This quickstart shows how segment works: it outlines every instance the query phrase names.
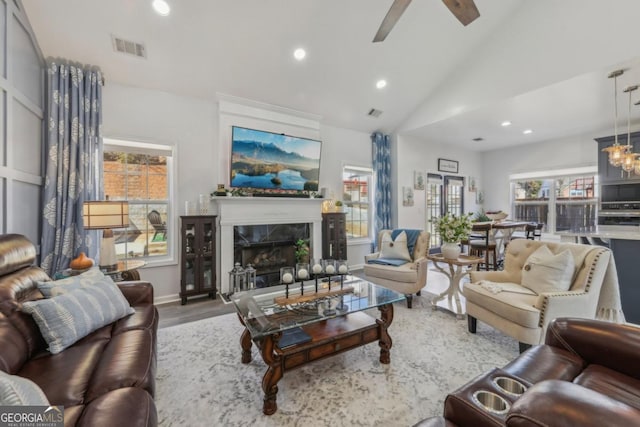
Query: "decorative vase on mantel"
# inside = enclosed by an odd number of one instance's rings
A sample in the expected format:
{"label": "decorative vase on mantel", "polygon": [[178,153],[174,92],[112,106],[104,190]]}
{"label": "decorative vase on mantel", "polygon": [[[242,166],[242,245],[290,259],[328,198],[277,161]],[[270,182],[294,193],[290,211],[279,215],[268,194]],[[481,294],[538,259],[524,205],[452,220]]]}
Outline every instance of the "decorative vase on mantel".
{"label": "decorative vase on mantel", "polygon": [[446,242],[441,245],[441,253],[445,259],[458,259],[461,252],[461,248],[459,243],[450,242]]}

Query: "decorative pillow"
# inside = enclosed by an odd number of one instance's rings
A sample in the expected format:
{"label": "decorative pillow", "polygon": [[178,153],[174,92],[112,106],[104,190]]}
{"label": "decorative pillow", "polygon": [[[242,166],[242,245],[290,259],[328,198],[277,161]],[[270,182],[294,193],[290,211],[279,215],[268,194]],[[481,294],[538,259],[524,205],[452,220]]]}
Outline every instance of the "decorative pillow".
{"label": "decorative pillow", "polygon": [[546,245],[543,245],[530,255],[523,266],[521,284],[538,294],[545,292],[567,291],[571,286],[575,268],[575,262],[571,253],[568,249],[554,255]]}
{"label": "decorative pillow", "polygon": [[98,266],[78,275],[72,276],[62,279],[53,281],[41,282],[42,281],[37,282],[38,288],[45,297],[45,298],[49,298],[64,294],[72,290],[90,286],[97,282],[105,281],[109,283],[113,284],[117,287],[109,276],[105,276],[99,269]]}
{"label": "decorative pillow", "polygon": [[389,232],[384,232],[382,236],[381,245],[380,258],[391,259],[400,259],[408,261],[412,261],[407,244],[407,234],[403,231],[397,235],[394,241]]}
{"label": "decorative pillow", "polygon": [[134,312],[127,301],[114,283],[104,280],[96,282],[92,286],[81,287],[51,298],[34,301],[30,301],[22,303],[22,310],[32,315],[49,347],[50,353],[57,354],[77,341],[94,331]]}
{"label": "decorative pillow", "polygon": [[43,391],[33,382],[29,379],[14,375],[8,374],[0,370],[0,406],[36,405],[39,406],[48,406],[49,403]]}

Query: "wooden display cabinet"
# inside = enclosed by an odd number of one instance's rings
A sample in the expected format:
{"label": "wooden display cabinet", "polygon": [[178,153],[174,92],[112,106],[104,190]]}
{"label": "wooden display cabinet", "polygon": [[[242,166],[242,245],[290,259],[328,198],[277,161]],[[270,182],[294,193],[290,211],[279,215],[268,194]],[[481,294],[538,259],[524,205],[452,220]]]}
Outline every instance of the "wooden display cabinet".
{"label": "wooden display cabinet", "polygon": [[323,259],[347,260],[347,246],[346,223],[346,213],[334,212],[336,213],[322,213],[322,255]]}
{"label": "wooden display cabinet", "polygon": [[216,243],[216,230],[215,226],[216,216],[181,216],[181,257],[180,261],[181,269],[181,290],[180,294],[182,306],[187,303],[187,297],[206,294],[215,299],[216,293],[216,257],[215,253]]}

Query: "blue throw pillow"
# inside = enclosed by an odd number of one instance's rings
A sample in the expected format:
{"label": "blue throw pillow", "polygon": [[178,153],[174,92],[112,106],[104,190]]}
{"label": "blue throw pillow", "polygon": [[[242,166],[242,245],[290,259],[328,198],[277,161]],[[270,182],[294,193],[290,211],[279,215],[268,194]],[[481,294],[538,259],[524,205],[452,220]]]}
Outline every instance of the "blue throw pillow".
{"label": "blue throw pillow", "polygon": [[51,298],[34,301],[30,301],[22,303],[22,310],[32,315],[49,347],[49,351],[54,354],[58,353],[94,331],[134,312],[115,283],[109,279],[95,282],[90,286],[80,287]]}

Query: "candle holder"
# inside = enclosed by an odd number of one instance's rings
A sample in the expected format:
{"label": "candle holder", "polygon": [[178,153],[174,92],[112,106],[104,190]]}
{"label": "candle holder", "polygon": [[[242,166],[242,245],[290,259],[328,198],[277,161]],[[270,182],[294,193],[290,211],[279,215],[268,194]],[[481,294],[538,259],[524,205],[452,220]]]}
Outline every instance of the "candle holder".
{"label": "candle holder", "polygon": [[280,270],[280,282],[285,285],[285,295],[288,300],[289,297],[289,287],[294,281],[294,277],[295,271],[293,267],[281,267]]}
{"label": "candle holder", "polygon": [[337,263],[337,270],[340,275],[345,275],[349,273],[349,269],[347,260],[338,260]]}
{"label": "candle holder", "polygon": [[296,277],[300,282],[300,289],[301,295],[304,295],[304,281],[308,279],[309,279],[309,264],[307,263],[297,263],[296,266]]}
{"label": "candle holder", "polygon": [[311,268],[311,273],[315,280],[315,291],[317,294],[318,290],[318,282],[319,276],[323,275],[323,270],[322,259],[312,259],[310,264]]}
{"label": "candle holder", "polygon": [[331,259],[326,259],[328,260],[323,260],[323,268],[325,272],[325,273],[328,277],[328,282],[329,292],[331,289],[331,277],[337,272],[335,260]]}

